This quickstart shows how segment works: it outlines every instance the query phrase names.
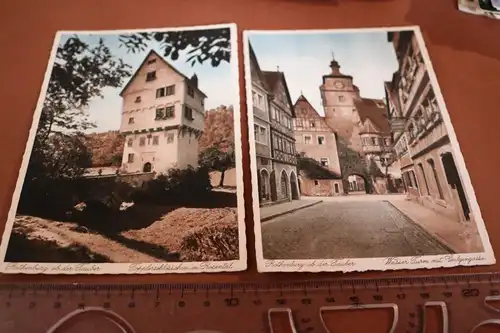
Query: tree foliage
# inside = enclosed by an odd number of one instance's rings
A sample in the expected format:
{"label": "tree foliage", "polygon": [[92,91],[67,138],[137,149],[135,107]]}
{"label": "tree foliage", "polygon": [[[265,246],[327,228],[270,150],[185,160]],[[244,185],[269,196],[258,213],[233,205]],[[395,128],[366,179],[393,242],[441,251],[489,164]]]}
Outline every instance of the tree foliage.
{"label": "tree foliage", "polygon": [[[63,169],[59,170],[53,168],[45,169],[43,165],[48,165],[57,153],[59,138],[65,138],[66,147],[72,146],[76,149],[72,152],[65,150],[61,158],[68,158],[65,162],[56,165],[68,169],[70,164],[74,169],[81,169],[89,166],[87,162],[81,164],[82,159],[86,161],[88,151],[79,158],[74,158],[73,154],[84,152],[80,148],[83,138],[79,133],[84,130],[88,129],[93,126],[88,120],[84,107],[88,106],[91,99],[97,97],[102,97],[102,88],[107,87],[119,87],[122,83],[124,78],[130,75],[129,66],[119,59],[115,59],[108,48],[101,39],[97,45],[92,47],[82,41],[77,37],[71,37],[57,48],[56,57],[50,78],[36,135],[29,167],[32,177],[46,176],[50,178],[73,176],[84,171],[80,170],[69,174]],[[44,174],[40,175],[35,170],[43,170]],[[75,137],[69,140],[70,135]]]}
{"label": "tree foliage", "polygon": [[136,189],[132,195],[132,199],[136,202],[146,202],[167,203],[171,204],[176,203],[196,202],[203,199],[209,193],[212,188],[210,181],[210,177],[207,169],[203,167],[196,168],[190,167],[184,169],[172,168],[168,170],[166,174],[162,174],[155,178],[144,183],[141,187]]}
{"label": "tree foliage", "polygon": [[64,110],[77,109],[88,104],[90,100],[95,97],[102,97],[102,89],[106,87],[121,87],[123,79],[131,75],[130,70],[131,67],[113,56],[109,47],[105,45],[101,38],[96,46],[91,47],[82,41],[76,36],[69,38],[66,42],[58,47],[56,57],[47,91],[46,103],[50,103],[53,106],[63,107]]}
{"label": "tree foliage", "polygon": [[312,158],[306,156],[303,154],[297,157],[298,167],[300,174],[305,176],[310,179],[341,179],[340,175],[324,167],[318,162]]}
{"label": "tree foliage", "polygon": [[199,164],[204,167],[209,168],[207,169],[221,172],[219,186],[223,186],[224,180],[225,171],[235,167],[235,156],[234,147],[230,147],[226,149],[223,149],[218,146],[212,146],[202,151],[199,155]]}
{"label": "tree foliage", "polygon": [[224,186],[224,181],[225,171],[235,167],[234,134],[234,123],[233,106],[228,107],[221,105],[220,107],[206,112],[205,117],[204,133],[200,139],[199,148],[199,164],[213,171],[218,171],[221,173],[219,186]]}
{"label": "tree foliage", "polygon": [[222,105],[214,109],[210,110],[205,113],[204,126],[204,132],[200,139],[199,146],[200,152],[210,147],[217,146],[223,149],[229,148],[234,142],[234,120],[233,107],[231,106],[227,107]]}
{"label": "tree foliage", "polygon": [[147,49],[150,42],[154,41],[160,43],[160,47],[163,51],[165,57],[175,60],[179,59],[180,53],[187,50],[188,57],[187,61],[193,66],[197,63],[203,64],[207,61],[210,61],[211,66],[215,67],[219,66],[221,62],[230,62],[231,51],[230,28],[220,28],[218,29],[197,30],[185,31],[153,32],[138,33],[127,35],[121,35],[119,39],[122,45],[129,51],[134,53],[143,51]]}
{"label": "tree foliage", "polygon": [[34,204],[41,205],[40,201],[58,200],[70,196],[72,186],[67,181],[80,177],[83,173],[85,168],[91,166],[91,154],[85,144],[85,139],[81,133],[94,125],[89,121],[85,108],[93,98],[102,97],[102,89],[106,87],[117,87],[121,86],[123,79],[132,74],[128,71],[130,67],[112,55],[110,50],[101,39],[96,46],[90,46],[75,36],[69,38],[57,48],[56,54],[42,109],[25,180],[20,205],[24,210],[29,210]]}
{"label": "tree foliage", "polygon": [[118,132],[120,131],[106,131],[108,132],[97,133],[93,133],[85,135],[86,144],[92,155],[92,166],[95,167],[116,166],[120,166],[122,161],[123,150],[125,142],[125,137]]}
{"label": "tree foliage", "polygon": [[223,172],[235,166],[235,162],[234,149],[232,148],[223,150],[215,146],[203,150],[199,155],[199,161],[200,165],[204,166],[212,170]]}

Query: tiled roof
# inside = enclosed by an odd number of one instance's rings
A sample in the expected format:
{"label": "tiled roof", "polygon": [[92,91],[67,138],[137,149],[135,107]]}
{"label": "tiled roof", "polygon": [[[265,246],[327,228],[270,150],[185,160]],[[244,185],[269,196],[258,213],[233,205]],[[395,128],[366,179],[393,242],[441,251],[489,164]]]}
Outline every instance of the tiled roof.
{"label": "tiled roof", "polygon": [[277,86],[279,81],[281,80],[289,103],[291,108],[292,116],[295,117],[295,112],[287,84],[286,79],[283,72],[277,71],[262,71],[263,74],[266,79],[269,88],[271,93],[276,93]]}
{"label": "tiled roof", "polygon": [[276,88],[277,84],[281,78],[283,74],[280,72],[268,71],[264,71],[262,72],[266,79],[268,85],[271,91],[274,92]]}
{"label": "tiled roof", "polygon": [[191,79],[189,78],[177,69],[165,59],[154,50],[150,50],[143,60],[139,67],[136,70],[129,80],[122,89],[119,95],[122,96],[125,91],[128,87],[133,81],[147,60],[151,55],[154,55],[175,72],[179,75],[195,89],[204,97],[208,97],[198,88],[198,79],[195,74]]}
{"label": "tiled roof", "polygon": [[[294,109],[297,111],[300,107],[304,107],[308,109],[308,113],[309,115],[314,117],[320,121],[323,125],[336,135],[336,131],[328,125],[326,121],[325,122],[325,117],[320,115],[312,105],[302,93],[298,98],[294,105]],[[300,117],[298,114],[296,115]]]}
{"label": "tiled roof", "polygon": [[390,127],[385,104],[384,100],[378,99],[374,99],[362,98],[355,101],[355,105],[360,117],[361,122],[364,123],[365,120],[368,119],[383,133],[390,133]]}
{"label": "tiled roof", "polygon": [[303,107],[304,107],[311,111],[310,113],[312,113],[311,115],[315,116],[318,118],[323,118],[315,109],[312,105],[302,93],[298,98],[294,105],[294,107],[296,107],[300,105]]}
{"label": "tiled roof", "polygon": [[250,65],[251,71],[254,70],[258,77],[258,80],[262,86],[265,90],[269,90],[269,89],[266,78],[260,68],[257,58],[253,49],[253,48],[249,42],[249,47]]}

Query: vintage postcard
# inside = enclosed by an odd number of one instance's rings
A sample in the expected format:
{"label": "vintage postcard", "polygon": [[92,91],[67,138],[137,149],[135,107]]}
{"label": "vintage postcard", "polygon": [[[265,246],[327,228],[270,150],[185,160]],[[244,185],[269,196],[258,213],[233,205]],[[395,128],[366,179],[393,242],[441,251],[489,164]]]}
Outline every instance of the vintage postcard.
{"label": "vintage postcard", "polygon": [[2,240],[0,269],[4,273],[82,274],[175,273],[235,271],[246,269],[246,247],[244,221],[236,24],[194,27],[112,31],[59,32],[56,36],[8,218]]}
{"label": "vintage postcard", "polygon": [[418,27],[307,31],[248,31],[244,33],[245,62],[256,242],[256,253],[259,271],[355,271],[409,269],[493,264],[495,260],[484,223],[447,110],[420,31]]}
{"label": "vintage postcard", "polygon": [[486,16],[490,18],[496,19],[500,19],[500,0],[458,0],[458,9],[466,13]]}

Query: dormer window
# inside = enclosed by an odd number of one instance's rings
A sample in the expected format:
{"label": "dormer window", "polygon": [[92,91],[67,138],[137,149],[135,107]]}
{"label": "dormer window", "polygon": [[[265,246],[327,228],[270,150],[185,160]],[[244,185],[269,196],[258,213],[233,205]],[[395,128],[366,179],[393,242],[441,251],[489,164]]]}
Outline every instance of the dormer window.
{"label": "dormer window", "polygon": [[140,103],[141,101],[141,96],[137,96],[135,100],[135,103]]}
{"label": "dormer window", "polygon": [[146,81],[152,81],[156,79],[157,78],[156,75],[156,71],[151,71],[146,74]]}

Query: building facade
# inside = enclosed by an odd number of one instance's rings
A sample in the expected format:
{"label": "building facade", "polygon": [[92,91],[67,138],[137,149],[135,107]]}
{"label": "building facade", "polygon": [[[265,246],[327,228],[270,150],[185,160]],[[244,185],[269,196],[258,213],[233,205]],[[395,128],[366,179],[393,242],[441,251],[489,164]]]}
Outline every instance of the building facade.
{"label": "building facade", "polygon": [[252,88],[252,99],[255,143],[256,159],[258,177],[259,195],[259,199],[261,203],[265,203],[276,201],[277,197],[276,187],[273,185],[273,192],[271,196],[271,174],[273,171],[273,160],[271,154],[270,127],[269,110],[269,98],[270,94],[266,79],[261,71],[256,57],[254,51],[250,45],[249,55],[250,53],[250,67]]}
{"label": "building facade", "polygon": [[252,107],[253,113],[256,160],[258,183],[259,203],[263,205],[300,199],[295,143],[293,132],[293,117],[295,116],[284,74],[280,72],[261,71],[255,52],[249,44],[249,60],[251,79]]}
{"label": "building facade", "polygon": [[387,94],[389,115],[393,124],[392,129],[395,142],[395,153],[403,174],[403,179],[410,198],[431,209],[452,219],[461,221],[470,220],[471,216],[468,200],[454,160],[453,153],[447,130],[442,118],[442,111],[438,103],[421,50],[415,35],[412,31],[388,32],[388,41],[393,44],[399,63],[399,69],[393,76],[392,81],[385,84]]}
{"label": "building facade", "polygon": [[337,141],[335,132],[328,126],[324,120],[305,97],[302,94],[295,103],[294,107],[296,115],[293,121],[296,148],[298,155],[302,155],[302,158],[309,158],[315,161],[322,167],[331,171],[331,175],[319,175],[315,176],[305,170],[299,169],[299,178],[301,194],[308,196],[330,196],[341,195],[344,193],[343,184],[341,177],[341,170],[337,146]]}
{"label": "building facade", "polygon": [[191,79],[178,71],[154,51],[150,51],[140,66],[120,93],[123,101],[120,131],[125,137],[125,143],[122,161],[121,173],[130,173],[147,172],[166,173],[170,167],[185,168],[189,166],[198,167],[198,140],[203,132],[204,124],[204,101],[206,96],[198,87],[198,80],[195,74]]}
{"label": "building facade", "polygon": [[[396,168],[390,168],[393,157],[393,142],[385,102],[381,99],[375,99],[363,98],[358,87],[354,84],[352,76],[343,74],[337,61],[333,59],[330,64],[331,72],[323,76],[320,90],[325,116],[325,121],[328,126],[337,133],[340,147],[340,161],[344,183],[347,191],[368,191],[381,194],[393,191],[397,181],[401,176]],[[364,182],[363,186],[356,185]]]}
{"label": "building facade", "polygon": [[272,183],[276,182],[277,185],[275,197],[272,190],[271,193],[273,201],[283,201],[296,200],[300,199],[295,141],[293,126],[293,118],[295,118],[295,111],[291,100],[284,73],[277,71],[263,71],[270,93],[269,106],[271,155],[273,162],[273,170],[270,177]]}

